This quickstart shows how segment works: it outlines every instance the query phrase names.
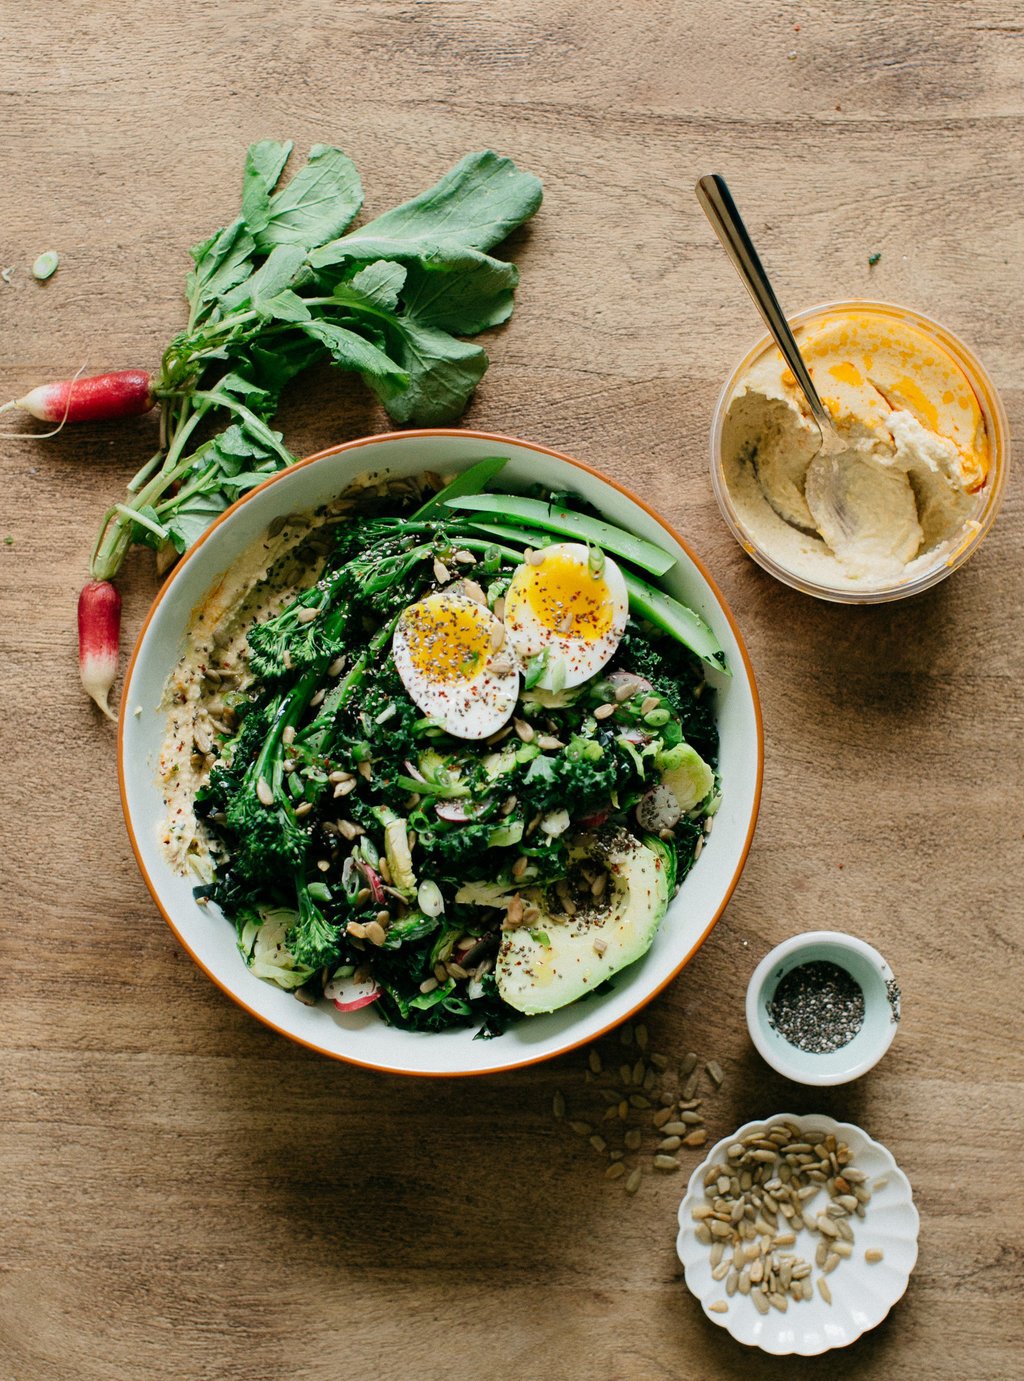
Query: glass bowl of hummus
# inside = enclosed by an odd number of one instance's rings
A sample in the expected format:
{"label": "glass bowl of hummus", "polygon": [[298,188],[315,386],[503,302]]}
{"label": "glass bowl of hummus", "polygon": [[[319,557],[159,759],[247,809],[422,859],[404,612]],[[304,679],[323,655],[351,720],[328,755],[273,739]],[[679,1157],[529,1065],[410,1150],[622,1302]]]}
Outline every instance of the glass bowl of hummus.
{"label": "glass bowl of hummus", "polygon": [[818,429],[791,372],[767,336],[754,345],[727,381],[715,409],[711,435],[711,478],[722,514],[740,545],[766,570],[794,588],[827,601],[873,604],[903,598],[935,585],[974,553],[997,515],[1009,469],[1009,435],[1004,409],[991,379],[971,351],[945,327],[912,309],[867,301],[845,301],[813,307],[790,319],[817,389],[845,447],[838,455],[823,454]]}

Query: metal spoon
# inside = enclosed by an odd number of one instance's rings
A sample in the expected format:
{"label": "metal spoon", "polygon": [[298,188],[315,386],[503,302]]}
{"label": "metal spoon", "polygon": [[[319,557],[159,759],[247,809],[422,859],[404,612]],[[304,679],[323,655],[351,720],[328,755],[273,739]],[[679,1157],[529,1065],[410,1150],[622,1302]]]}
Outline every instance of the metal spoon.
{"label": "metal spoon", "polygon": [[804,395],[820,432],[822,442],[820,455],[835,455],[848,449],[837,434],[830,415],[820,399],[790,327],[725,181],[720,175],[712,174],[700,177],[695,189],[697,198],[750,295]]}

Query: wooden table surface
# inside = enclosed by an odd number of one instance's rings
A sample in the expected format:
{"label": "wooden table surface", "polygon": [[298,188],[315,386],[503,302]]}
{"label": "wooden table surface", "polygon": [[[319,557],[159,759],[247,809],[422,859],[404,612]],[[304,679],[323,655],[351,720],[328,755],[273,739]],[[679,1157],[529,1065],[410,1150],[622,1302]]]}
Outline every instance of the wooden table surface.
{"label": "wooden table surface", "polygon": [[[116,791],[114,734],[78,690],[73,611],[99,516],[153,445],[153,418],[28,441],[32,424],[4,417],[0,535],[3,846],[0,852],[4,1205],[0,1221],[0,1378],[4,1381],[322,1378],[576,1379],[886,1377],[998,1381],[1021,1375],[1021,965],[1022,507],[1018,476],[983,550],[951,580],[909,602],[863,610],[819,604],[776,583],[742,554],[720,520],[706,471],[708,420],[725,373],[758,334],[754,314],[691,195],[699,173],[726,173],[787,305],[866,294],[934,314],[974,345],[1002,392],[1013,430],[1024,429],[1021,283],[1024,279],[1024,28],[1014,0],[793,3],[297,0],[282,5],[14,0],[4,6],[0,104],[4,141],[0,339],[3,396],[76,370],[152,365],[181,323],[186,248],[235,214],[243,146],[263,136],[338,143],[357,161],[373,213],[425,187],[467,150],[494,146],[543,177],[547,200],[511,248],[523,271],[515,319],[487,342],[494,362],[464,421],[548,443],[601,467],[656,502],[708,561],[746,635],[765,711],[766,777],[758,834],[732,904],[697,958],[646,1014],[654,1048],[720,1060],[727,1079],[705,1107],[715,1137],[753,1116],[815,1109],[857,1122],[889,1146],[911,1178],[922,1218],[919,1263],[906,1297],[875,1332],[823,1361],[778,1360],[745,1350],[705,1319],[683,1283],[672,1240],[682,1177],[648,1178],[634,1200],[603,1179],[597,1155],[550,1115],[556,1088],[580,1111],[590,1106],[582,1054],[481,1081],[411,1081],[329,1063],[263,1028],[225,998],[181,952],[144,889],[128,847]],[[881,948],[904,988],[903,1028],[885,1062],[855,1085],[818,1094],[773,1077],[749,1046],[741,1002],[751,968],[777,940],[819,926],[846,928]],[[300,454],[385,426],[359,386],[325,371],[290,392],[285,433]],[[158,583],[146,557],[124,571],[126,634],[134,636]],[[45,286],[29,276],[35,255],[54,247],[62,266]]]}

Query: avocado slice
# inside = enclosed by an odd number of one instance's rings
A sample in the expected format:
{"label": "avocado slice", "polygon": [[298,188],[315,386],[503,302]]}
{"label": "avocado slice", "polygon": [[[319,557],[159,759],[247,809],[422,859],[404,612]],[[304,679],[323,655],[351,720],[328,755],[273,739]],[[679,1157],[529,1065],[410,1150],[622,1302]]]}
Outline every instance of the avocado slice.
{"label": "avocado slice", "polygon": [[566,914],[563,900],[552,890],[539,918],[526,925],[503,932],[495,972],[499,993],[510,1006],[528,1015],[552,1012],[595,990],[602,982],[646,953],[664,916],[674,887],[675,857],[673,850],[652,836],[642,842],[624,830],[615,828],[581,835],[569,846],[569,878],[586,869],[608,875],[603,896],[579,906],[573,915]]}

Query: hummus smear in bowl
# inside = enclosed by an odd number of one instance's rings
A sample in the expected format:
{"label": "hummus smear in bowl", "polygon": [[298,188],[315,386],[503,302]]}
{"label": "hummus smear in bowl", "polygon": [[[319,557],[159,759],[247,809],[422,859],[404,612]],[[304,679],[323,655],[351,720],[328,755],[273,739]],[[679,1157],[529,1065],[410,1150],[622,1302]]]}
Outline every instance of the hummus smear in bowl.
{"label": "hummus smear in bowl", "polygon": [[[297,463],[234,505],[186,554],[156,599],[132,657],[122,702],[119,763],[125,816],[136,857],[154,899],[186,951],[239,1005],[285,1035],[336,1058],[396,1072],[452,1075],[519,1067],[583,1044],[632,1014],[677,974],[719,919],[749,849],[760,793],[763,741],[752,673],[732,618],[700,564],[666,524],[620,487],[570,458],[509,438],[440,430],[367,438]],[[443,711],[421,709],[426,687],[404,678],[397,636],[413,637],[406,620],[445,599],[476,628],[509,565],[512,578],[561,578],[566,545],[539,531],[521,561],[464,472],[499,464],[502,491],[490,508],[542,507],[530,492],[572,496],[625,552],[622,561],[657,560],[668,565],[657,590],[626,570],[630,610],[648,611],[622,633],[619,648],[639,657],[635,637],[663,639],[674,608],[689,639],[704,640],[691,697],[655,705],[660,672],[622,684],[611,660],[580,682],[568,665],[561,690],[545,686],[553,659],[530,655],[513,714],[496,741],[489,723],[442,724]],[[581,923],[554,882],[537,872],[538,918],[524,914],[531,871],[554,858],[575,815],[595,848],[567,862],[570,900],[580,871],[590,887],[596,938],[584,957],[602,959],[612,978],[557,1006],[539,980],[561,964]],[[447,500],[486,536],[462,535],[446,569],[418,553],[433,521],[421,507],[407,523],[390,512],[406,488],[417,505],[425,476],[460,477]],[[583,791],[604,791],[601,752],[633,761],[645,783],[656,765],[660,781],[636,801],[636,824],[605,838],[621,813],[633,811],[628,765],[612,781],[611,814],[594,821],[582,795],[560,810],[532,802],[563,769]],[[704,726],[707,798],[684,815],[675,779],[695,754],[672,739],[681,715]],[[433,954],[434,943],[471,929],[475,915],[498,950],[476,966],[476,951]],[[476,1019],[493,977],[502,1001],[524,1017],[498,1032]],[[520,890],[524,915],[504,915],[504,871],[476,879],[485,860],[517,854],[509,886]],[[321,666],[335,615],[355,606],[349,655]],[[457,1002],[465,966],[465,1025],[434,1023],[434,1001]],[[431,969],[412,992],[395,965],[423,948]],[[582,548],[586,579],[611,581],[619,561]],[[644,953],[615,955],[604,929],[640,934],[645,918]],[[412,575],[423,587],[415,604],[373,611]],[[405,525],[372,569],[365,565],[367,534],[388,544],[394,522]],[[458,660],[459,675],[470,679],[505,652]],[[513,582],[505,595],[505,633],[515,651],[517,634]],[[515,773],[519,793],[492,790],[494,774]],[[674,797],[675,827],[662,820],[666,780]],[[360,924],[337,929],[348,898]],[[427,682],[443,666],[428,659],[415,665]],[[562,715],[570,735],[549,734],[547,720]],[[358,647],[394,653],[364,665]],[[666,887],[650,889],[649,854]],[[551,501],[548,520],[575,521]],[[609,878],[599,895],[598,852]],[[468,852],[461,849],[460,831],[475,832]]]}
{"label": "hummus smear in bowl", "polygon": [[1010,460],[1005,416],[993,385],[966,347],[936,323],[906,309],[871,303],[847,303],[809,310],[794,319],[795,334],[813,380],[846,449],[836,455],[823,455],[819,433],[794,377],[776,348],[763,340],[742,362],[722,392],[712,431],[712,476],[720,506],[735,536],[754,559],[780,579],[807,593],[842,602],[877,602],[906,596],[937,582],[970,556],[995,518]]}

